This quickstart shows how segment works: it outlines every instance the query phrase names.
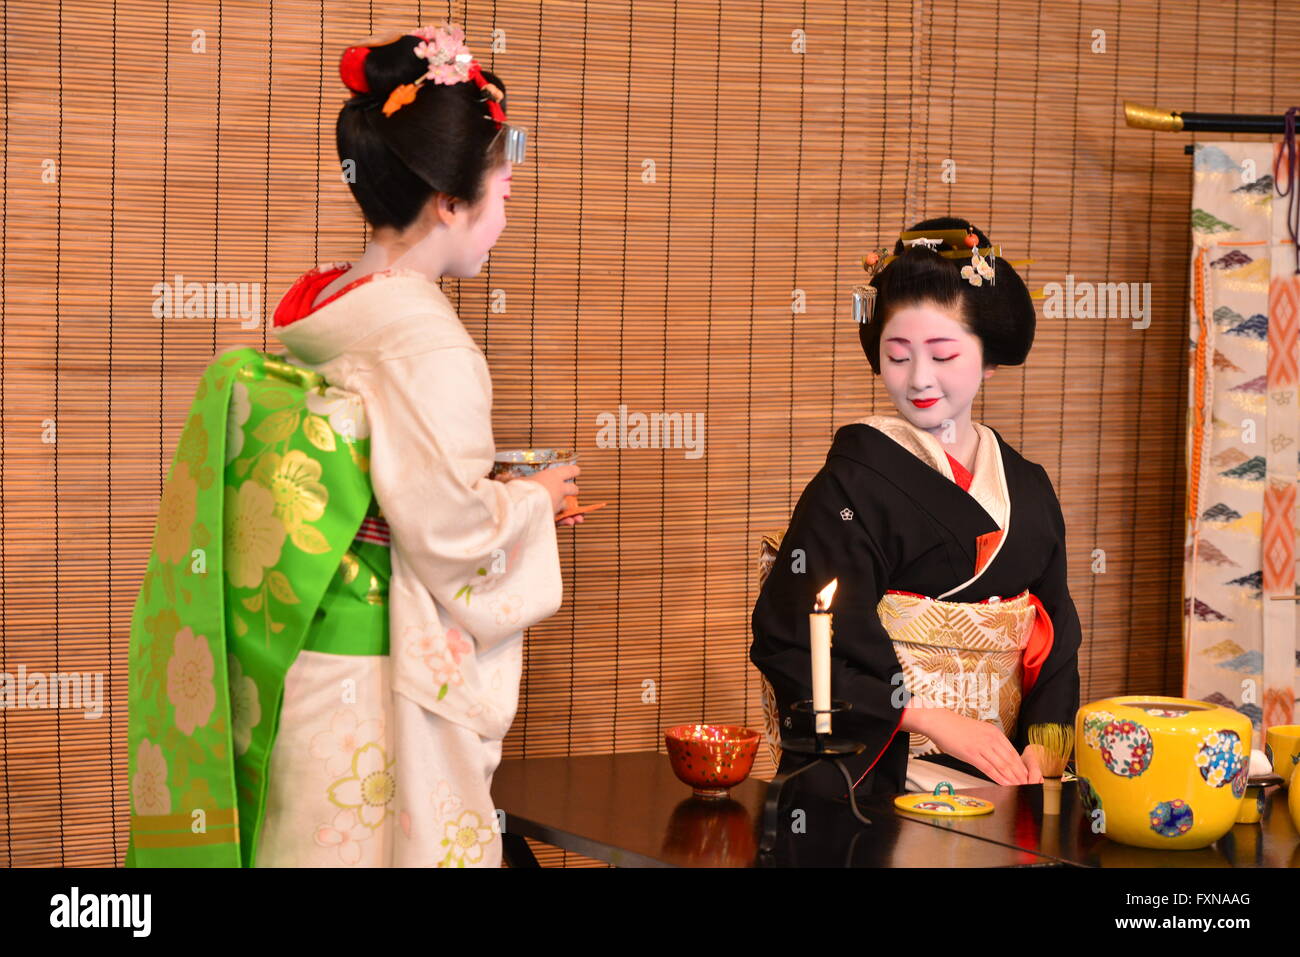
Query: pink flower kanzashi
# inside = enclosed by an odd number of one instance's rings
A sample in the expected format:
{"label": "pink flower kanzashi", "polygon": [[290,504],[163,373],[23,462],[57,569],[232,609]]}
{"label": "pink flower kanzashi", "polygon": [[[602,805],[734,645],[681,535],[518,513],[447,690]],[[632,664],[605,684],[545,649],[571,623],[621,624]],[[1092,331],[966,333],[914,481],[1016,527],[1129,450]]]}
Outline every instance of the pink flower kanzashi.
{"label": "pink flower kanzashi", "polygon": [[413,30],[411,35],[418,37],[426,41],[431,41],[435,40],[439,30],[444,29],[448,26],[445,24],[439,27],[429,26],[421,27]]}
{"label": "pink flower kanzashi", "polygon": [[422,28],[414,32],[423,40],[414,50],[415,55],[428,61],[430,67],[424,77],[436,83],[451,85],[468,80],[472,55],[464,42],[464,34],[462,28],[445,26],[435,28]]}

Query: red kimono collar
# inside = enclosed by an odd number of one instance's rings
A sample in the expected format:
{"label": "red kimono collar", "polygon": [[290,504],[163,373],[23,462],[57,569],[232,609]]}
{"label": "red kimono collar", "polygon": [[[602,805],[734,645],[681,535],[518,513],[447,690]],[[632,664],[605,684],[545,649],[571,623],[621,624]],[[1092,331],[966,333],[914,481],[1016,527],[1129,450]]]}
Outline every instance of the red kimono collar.
{"label": "red kimono collar", "polygon": [[961,463],[949,454],[945,453],[952,469],[954,479],[959,486],[965,491],[969,491],[973,476]]}
{"label": "red kimono collar", "polygon": [[318,266],[298,278],[282,298],[273,315],[273,327],[283,327],[301,319],[336,299],[352,289],[383,274],[383,272],[372,273],[348,284],[320,303],[315,305],[315,298],[322,290],[351,267],[351,263],[341,262]]}

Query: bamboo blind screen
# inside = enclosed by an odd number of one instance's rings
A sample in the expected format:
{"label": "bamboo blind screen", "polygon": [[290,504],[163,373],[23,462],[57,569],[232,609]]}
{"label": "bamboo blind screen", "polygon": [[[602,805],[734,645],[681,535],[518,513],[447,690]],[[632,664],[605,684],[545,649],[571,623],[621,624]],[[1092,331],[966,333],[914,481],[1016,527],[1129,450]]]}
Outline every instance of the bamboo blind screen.
{"label": "bamboo blind screen", "polygon": [[[520,711],[505,747],[507,758],[662,748],[661,729],[681,721],[760,723],[757,677],[747,658],[760,533],[780,530],[839,424],[892,407],[864,361],[847,305],[861,254],[925,215],[965,214],[1029,267],[1029,287],[1074,278],[1151,284],[1151,322],[1043,319],[1027,366],[1001,369],[984,387],[973,412],[1053,476],[1066,514],[1072,591],[1084,625],[1083,700],[1128,691],[1178,693],[1190,164],[1182,137],[1124,129],[1119,99],[1180,109],[1279,113],[1300,97],[1281,72],[1300,39],[1300,6],[1257,0],[1221,3],[842,0],[473,2],[12,0],[3,6],[3,154],[0,295],[0,670],[102,672],[105,701],[98,721],[71,710],[0,710],[0,864],[110,866],[124,857],[129,803],[125,752],[128,630],[164,478],[200,371],[216,352],[238,345],[268,346],[268,316],[291,281],[315,263],[358,256],[367,234],[338,170],[332,124],[344,93],[335,68],[343,47],[373,33],[452,18],[509,88],[512,118],[530,129],[530,158],[516,170],[510,224],[482,277],[443,285],[488,356],[495,382],[497,446],[572,445],[581,451],[583,499],[613,503],[560,537],[567,597],[560,613],[530,632]],[[153,318],[153,285],[179,275],[189,281],[260,282],[264,320]],[[598,447],[598,415],[626,412],[702,414],[705,451]]]}

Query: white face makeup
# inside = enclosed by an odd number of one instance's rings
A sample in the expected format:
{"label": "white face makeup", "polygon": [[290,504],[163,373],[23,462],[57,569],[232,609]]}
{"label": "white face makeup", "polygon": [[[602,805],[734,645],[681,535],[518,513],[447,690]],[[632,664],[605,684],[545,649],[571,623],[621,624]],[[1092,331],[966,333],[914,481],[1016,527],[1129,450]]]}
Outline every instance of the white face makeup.
{"label": "white face makeup", "polygon": [[396,260],[388,263],[387,268],[410,268],[420,270],[433,277],[471,278],[479,273],[506,225],[505,205],[510,195],[512,172],[511,164],[505,163],[488,172],[484,182],[483,194],[475,208],[459,200],[455,203],[448,222],[439,221],[436,211],[427,213],[433,218],[433,224],[419,241],[405,250]]}
{"label": "white face makeup", "polygon": [[891,315],[882,331],[880,346],[881,376],[899,414],[914,426],[939,434],[947,420],[954,422],[960,432],[968,421],[971,405],[983,381],[991,371],[983,369],[982,342],[951,315],[927,303],[898,310]]}
{"label": "white face makeup", "polygon": [[[484,185],[484,193],[476,209],[472,211],[466,208],[463,212],[465,222],[458,224],[463,232],[453,229],[456,245],[461,252],[449,259],[448,275],[466,278],[476,276],[486,262],[490,252],[506,226],[506,204],[510,197],[512,173],[512,164],[506,163],[487,174]],[[472,213],[477,213],[477,217],[470,221]],[[458,217],[463,214],[458,206]]]}

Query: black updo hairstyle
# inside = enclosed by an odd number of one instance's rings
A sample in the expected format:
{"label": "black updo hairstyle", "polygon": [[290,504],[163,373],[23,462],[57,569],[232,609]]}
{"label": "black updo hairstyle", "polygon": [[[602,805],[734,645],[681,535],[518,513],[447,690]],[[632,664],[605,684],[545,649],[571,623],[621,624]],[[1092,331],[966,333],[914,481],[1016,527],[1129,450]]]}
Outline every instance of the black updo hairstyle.
{"label": "black updo hairstyle", "polygon": [[[369,92],[355,92],[340,110],[336,126],[336,141],[340,162],[354,161],[356,169],[348,184],[367,221],[374,227],[390,226],[400,230],[413,223],[432,194],[439,191],[472,205],[482,197],[486,173],[504,161],[504,137],[498,138],[499,129],[488,114],[483,92],[473,81],[440,85],[428,79],[419,86],[414,100],[387,116],[381,108],[395,87],[416,81],[428,69],[428,62],[413,53],[422,38],[406,34],[386,44],[371,47],[363,63]],[[504,83],[492,73],[483,69],[484,78],[505,93]]]}
{"label": "black updo hairstyle", "polygon": [[[904,246],[901,238],[894,247],[895,258],[875,276],[871,284],[877,290],[872,319],[859,326],[860,340],[874,374],[880,374],[880,339],[885,323],[895,311],[925,303],[956,315],[981,342],[984,365],[1022,365],[1032,346],[1036,322],[1035,306],[1023,281],[1005,258],[998,256],[994,264],[994,281],[973,287],[960,273],[962,266],[971,264],[971,259],[949,259],[922,245]],[[943,216],[915,224],[908,232],[940,230],[973,230],[982,248],[992,245],[987,236],[964,219]],[[967,249],[963,244],[952,248]]]}

